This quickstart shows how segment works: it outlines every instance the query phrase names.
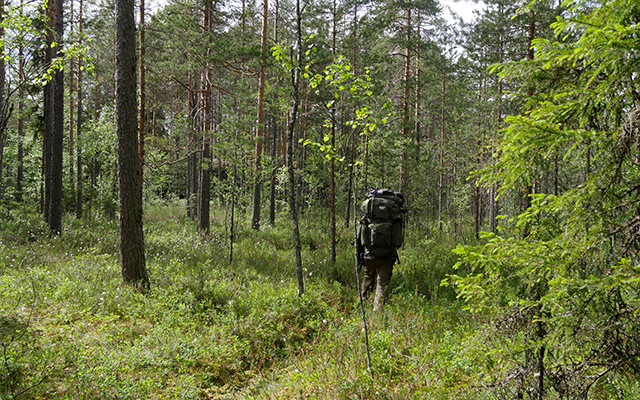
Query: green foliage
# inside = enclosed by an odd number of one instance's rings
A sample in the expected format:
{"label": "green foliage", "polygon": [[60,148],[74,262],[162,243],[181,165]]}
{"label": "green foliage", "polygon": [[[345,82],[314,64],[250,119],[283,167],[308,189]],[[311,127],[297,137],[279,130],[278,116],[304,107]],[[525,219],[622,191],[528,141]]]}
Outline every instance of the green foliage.
{"label": "green foliage", "polygon": [[[305,67],[304,77],[309,80],[309,85],[316,90],[316,95],[327,97],[328,101],[325,105],[327,110],[334,110],[338,106],[355,108],[351,120],[345,123],[361,135],[370,134],[375,131],[378,123],[370,108],[371,97],[373,93],[370,88],[371,78],[369,68],[365,66],[365,73],[356,76],[352,71],[352,67],[345,57],[340,55],[320,73],[314,75],[309,73],[309,65]],[[342,163],[345,161],[345,157],[337,157],[337,150],[332,143],[331,130],[322,136],[322,142],[318,143],[310,139],[300,139],[301,144],[315,146],[327,159]],[[328,116],[323,123],[323,127],[331,129],[338,123],[332,120],[332,116]],[[321,90],[328,92],[328,97],[325,92],[321,94]],[[384,118],[382,123],[387,122]]]}
{"label": "green foliage", "polygon": [[451,267],[450,244],[424,243],[410,236],[402,262],[394,274],[392,302],[383,314],[368,317],[373,323],[370,331],[377,381],[368,378],[354,278],[351,229],[338,228],[338,261],[330,264],[327,222],[318,211],[308,210],[301,222],[306,294],[298,297],[288,224],[280,223],[256,232],[243,222],[237,226],[234,263],[228,266],[224,219],[215,214],[210,236],[198,235],[194,222],[185,217],[184,202],[160,202],[146,207],[145,228],[148,267],[153,288],[144,295],[123,284],[118,265],[118,237],[115,222],[64,220],[64,236],[48,236],[46,226],[31,214],[16,214],[0,231],[0,324],[3,344],[9,351],[3,355],[3,382],[3,397],[27,388],[30,397],[53,395],[59,398],[195,398],[294,397],[302,393],[319,398],[349,398],[355,395],[379,399],[444,394],[458,387],[474,365],[462,353],[464,335],[475,325],[458,306],[439,302],[446,296],[437,293],[441,273]]}
{"label": "green foliage", "polygon": [[[20,47],[29,52],[29,47],[38,42],[39,47],[44,45],[47,32],[50,28],[48,24],[48,2],[29,3],[7,2],[3,7],[3,13],[0,25],[3,30],[3,34],[0,38],[0,44],[3,50],[3,57],[6,63],[17,65],[17,58],[18,54],[16,50]],[[50,44],[52,49],[61,48],[59,53],[61,56],[54,59],[50,65],[45,66],[35,62],[35,68],[26,68],[27,74],[21,77],[18,86],[34,84],[39,85],[45,85],[50,82],[55,71],[63,69],[66,62],[72,58],[82,58],[84,63],[83,70],[93,73],[94,68],[91,57],[87,55],[87,45],[89,41],[87,37],[82,37],[82,41],[75,41],[80,37],[78,32],[73,40],[68,39],[62,43],[58,42],[61,38],[57,39]]]}
{"label": "green foliage", "polygon": [[[605,398],[612,388],[624,394],[626,377],[640,374],[637,346],[640,330],[635,316],[640,308],[637,286],[639,280],[637,234],[630,230],[637,215],[637,184],[640,180],[637,163],[638,123],[636,73],[627,63],[637,64],[638,45],[637,4],[631,1],[602,2],[592,9],[585,9],[578,1],[571,13],[554,24],[559,41],[536,40],[536,58],[532,61],[506,64],[499,68],[504,78],[524,81],[520,96],[534,83],[543,89],[528,99],[526,113],[508,118],[497,162],[479,175],[486,184],[501,184],[502,193],[534,185],[558,154],[566,154],[564,160],[569,164],[577,159],[586,159],[588,177],[559,195],[537,194],[530,196],[531,206],[523,213],[513,218],[495,234],[485,234],[483,246],[458,246],[459,264],[468,272],[451,276],[444,284],[453,284],[472,310],[495,316],[489,329],[500,337],[488,345],[483,343],[491,371],[496,362],[504,364],[505,372],[491,378],[511,395],[528,390],[540,391],[540,379],[544,379],[544,393],[556,396]],[[539,374],[537,378],[513,375],[518,370]],[[571,35],[580,35],[577,41],[566,40]]]}

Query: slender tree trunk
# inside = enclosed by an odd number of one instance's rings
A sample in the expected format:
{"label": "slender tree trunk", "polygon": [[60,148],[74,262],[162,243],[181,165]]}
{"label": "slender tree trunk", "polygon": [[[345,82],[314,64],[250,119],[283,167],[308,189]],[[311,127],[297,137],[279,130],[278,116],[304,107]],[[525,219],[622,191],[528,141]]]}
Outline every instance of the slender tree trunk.
{"label": "slender tree trunk", "polygon": [[[491,230],[494,234],[497,229],[497,219],[499,212],[499,202],[497,198],[498,192],[498,185],[492,185],[490,192],[490,205],[491,209],[490,218],[491,219],[490,224]],[[499,132],[502,126],[502,113],[503,83],[502,79],[498,76],[498,91],[496,132]],[[503,60],[504,38],[504,33],[501,33],[498,42],[498,53],[501,62]],[[495,162],[495,147],[492,142],[492,162]],[[500,14],[504,15],[503,5],[500,5]]]}
{"label": "slender tree trunk", "polygon": [[[331,183],[330,212],[330,235],[331,239],[330,250],[330,262],[335,264],[336,258],[336,194],[335,171],[335,159],[330,159],[330,179]],[[336,50],[337,20],[337,7],[336,0],[333,0],[332,21],[332,53],[335,61],[337,48]],[[332,151],[335,151],[336,147],[336,111],[335,100],[331,104],[331,141]]]}
{"label": "slender tree trunk", "polygon": [[[89,206],[89,217],[92,217],[93,203],[97,193],[96,191],[97,187],[97,164],[95,155],[92,155],[90,162],[90,167]],[[98,85],[95,85],[94,88],[93,99],[94,97],[93,106],[93,126],[96,127],[98,120]]]}
{"label": "slender tree trunk", "polygon": [[[415,86],[414,113],[414,136],[415,140],[414,161],[413,165],[419,165],[421,157],[421,114],[420,112],[421,108],[420,104],[421,98],[421,85],[420,81],[421,77],[421,60],[419,48],[419,42],[421,38],[421,18],[419,10],[416,19],[417,28],[415,50],[415,55],[416,59],[414,68]],[[411,199],[410,194],[416,191],[410,176],[407,183],[411,188],[405,186],[405,207],[409,206]],[[407,215],[404,220],[405,228],[410,224],[410,215]]]}
{"label": "slender tree trunk", "polygon": [[[349,175],[347,202],[345,217],[345,227],[348,228],[350,223],[351,210],[355,205],[357,197],[357,190],[356,177],[354,165],[358,138],[353,128],[350,128],[350,152]],[[353,26],[352,33],[353,37],[352,52],[353,74],[356,75],[357,55],[357,51],[356,47],[358,30],[358,0],[354,1],[353,16]],[[356,212],[354,209],[354,219],[356,219]],[[353,205],[351,202],[353,196]]]}
{"label": "slender tree trunk", "polygon": [[[476,179],[475,186],[474,205],[475,229],[474,230],[476,240],[480,238],[481,221],[480,208],[480,186],[478,181]],[[479,168],[482,162],[481,157],[481,148],[482,144],[480,139],[478,139],[477,144],[477,164]],[[480,126],[477,127],[480,129]]]}
{"label": "slender tree trunk", "polygon": [[443,207],[444,195],[444,158],[445,124],[445,109],[446,87],[446,80],[447,72],[446,59],[443,68],[442,92],[441,107],[441,121],[440,144],[440,149],[439,162],[440,166],[439,181],[438,213],[439,232],[443,233],[443,215],[444,211]]}
{"label": "slender tree trunk", "polygon": [[403,107],[402,143],[401,161],[400,192],[406,192],[409,173],[408,172],[408,154],[407,143],[409,139],[409,133],[410,119],[409,115],[410,91],[411,54],[411,32],[412,18],[410,5],[408,3],[406,13],[406,52],[404,66],[404,84]]}
{"label": "slender tree trunk", "polygon": [[[24,49],[21,43],[18,50],[19,67],[18,68],[18,78],[21,85],[18,94],[18,142],[17,161],[18,165],[16,187],[16,199],[19,203],[23,203],[23,192],[24,170],[24,152],[23,148],[24,132],[24,119],[23,115],[24,109],[24,92],[22,88],[22,82],[24,82]],[[23,0],[20,0],[20,7],[21,13],[22,15],[23,4]]]}
{"label": "slender tree trunk", "polygon": [[145,0],[140,0],[139,7],[139,27],[140,49],[139,71],[140,75],[139,81],[140,85],[139,102],[140,102],[138,136],[138,154],[140,161],[140,184],[143,185],[144,179],[145,142],[146,116],[146,83],[145,64],[146,46],[145,33],[146,29],[145,24]]}
{"label": "slender tree trunk", "polygon": [[[211,71],[207,66],[202,74],[201,83],[202,89],[203,125],[202,150],[201,157],[200,176],[198,216],[198,228],[200,232],[209,233],[210,227],[210,201],[211,197],[210,190],[210,175],[211,151],[210,147],[211,115]],[[211,2],[207,1],[204,12],[203,26],[207,34],[211,31],[212,21]],[[209,48],[206,53],[210,54],[211,49]]]}
{"label": "slender tree trunk", "polygon": [[[4,42],[5,38],[5,31],[3,25],[0,25],[0,57],[0,82],[0,201],[3,197],[4,190],[3,181],[4,149],[7,135],[6,126],[6,121],[7,117],[5,108],[8,103],[5,93],[5,82],[6,76],[4,56],[5,50]],[[4,23],[4,0],[0,0],[0,24]]]}
{"label": "slender tree trunk", "polygon": [[558,179],[559,171],[558,158],[557,149],[554,155],[554,160],[553,181],[553,192],[555,196],[559,196],[559,184]]}
{"label": "slender tree trunk", "polygon": [[[51,197],[51,142],[53,127],[53,90],[54,82],[50,79],[45,86],[43,91],[44,115],[44,124],[42,154],[42,175],[44,178],[44,187],[41,198],[41,209],[45,222],[49,223],[49,216]],[[44,64],[47,68],[51,65],[53,57],[53,50],[52,45],[54,41],[53,8],[55,4],[53,0],[48,0],[47,5],[47,15],[49,24],[47,32],[44,53]]]}
{"label": "slender tree trunk", "polygon": [[[534,58],[534,54],[533,41],[535,37],[535,20],[534,15],[532,10],[530,10],[530,22],[528,32],[528,50],[527,59],[531,62]],[[532,204],[531,201],[531,197],[535,192],[534,188],[537,177],[535,174],[532,178],[533,182],[525,188],[524,205],[524,211],[530,208]],[[527,95],[530,99],[534,94],[534,90],[532,85],[529,85],[527,89]],[[526,238],[529,234],[529,227],[527,223],[523,230],[523,238]],[[541,383],[544,377],[540,376],[539,378]],[[524,111],[528,114],[528,110]]]}
{"label": "slender tree trunk", "polygon": [[[78,58],[78,65],[77,90],[78,101],[77,104],[77,133],[76,137],[78,142],[77,151],[77,180],[76,185],[77,189],[76,194],[76,218],[82,218],[83,212],[83,175],[82,171],[83,167],[81,133],[82,135],[82,114],[83,110],[82,99],[82,59]],[[80,37],[80,45],[82,45],[83,21],[83,0],[80,0],[79,9],[78,21]]]}
{"label": "slender tree trunk", "polygon": [[145,263],[145,248],[143,228],[143,208],[140,169],[140,160],[138,156],[137,129],[137,103],[136,88],[137,84],[136,63],[136,45],[134,9],[134,0],[116,0],[116,124],[118,164],[119,221],[120,239],[120,253],[123,281],[146,290],[150,285]]}
{"label": "slender tree trunk", "polygon": [[200,198],[199,207],[198,230],[205,233],[209,233],[210,227],[210,209],[209,205],[210,201],[210,170],[209,166],[211,161],[210,154],[211,153],[210,146],[210,137],[206,132],[203,136],[203,143],[201,157],[200,182],[199,193],[199,200]]}
{"label": "slender tree trunk", "polygon": [[[545,367],[544,365],[545,345],[538,347],[537,362],[538,371],[537,376],[538,381],[537,390],[538,400],[544,400],[544,391]],[[541,299],[541,289],[538,283],[536,290],[535,299],[538,303],[537,310],[537,331],[536,333],[538,340],[543,340],[546,335],[546,330],[543,321],[544,317],[542,314],[540,303]],[[536,33],[536,26],[534,9],[529,9],[530,22],[528,32],[528,60],[533,61],[535,55],[533,43]],[[537,185],[538,177],[534,174],[531,186],[528,190],[527,203],[527,208],[531,206],[531,195],[535,194],[538,190]],[[528,97],[533,97],[534,93],[534,89],[531,85],[527,90]],[[524,237],[526,238],[529,234],[528,224],[525,228]]]}
{"label": "slender tree trunk", "polygon": [[262,171],[262,152],[264,132],[264,97],[266,76],[265,71],[268,31],[267,33],[268,11],[268,0],[263,0],[263,13],[261,37],[261,62],[259,74],[258,95],[258,106],[257,125],[255,142],[255,178],[253,202],[252,229],[256,230],[260,230],[261,195],[262,183],[262,179],[261,175]]}
{"label": "slender tree trunk", "polygon": [[157,136],[157,113],[158,109],[157,94],[154,94],[154,104],[152,116],[152,138],[156,138]]}
{"label": "slender tree trunk", "polygon": [[[193,220],[197,217],[197,200],[196,198],[198,182],[197,173],[198,169],[197,154],[194,153],[189,155],[187,163],[187,216]],[[189,150],[194,150],[194,145],[197,141],[197,110],[198,100],[196,92],[193,90],[189,90],[188,96],[187,97],[189,113]],[[190,71],[188,79],[190,89],[193,88],[194,86],[192,74]]]}
{"label": "slender tree trunk", "polygon": [[[69,137],[68,141],[69,161],[69,183],[71,195],[70,198],[75,200],[75,183],[74,163],[75,165],[74,156],[75,139],[74,136],[74,115],[75,109],[74,92],[75,88],[74,83],[75,61],[73,56],[69,61],[69,84],[68,88],[69,92],[69,106],[68,110],[69,114]],[[69,24],[72,37],[74,32],[74,1],[71,0],[70,7],[70,17]]]}
{"label": "slender tree trunk", "polygon": [[229,238],[230,242],[229,253],[229,263],[230,265],[233,261],[234,242],[235,236],[235,212],[237,192],[237,165],[238,161],[237,146],[237,132],[234,136],[234,141],[233,152],[234,150],[233,167],[232,189],[231,198],[231,209]]}
{"label": "slender tree trunk", "polygon": [[293,70],[292,84],[293,88],[293,102],[290,121],[287,138],[287,163],[289,183],[289,204],[292,221],[293,238],[296,264],[296,274],[298,286],[298,295],[302,296],[304,292],[304,280],[302,266],[301,251],[301,247],[296,200],[295,164],[293,159],[294,137],[294,132],[297,119],[298,110],[300,99],[299,87],[300,83],[300,71],[302,59],[302,40],[301,19],[300,0],[296,0],[296,22],[297,34],[296,65]]}
{"label": "slender tree trunk", "polygon": [[[49,205],[49,218],[48,222],[50,230],[55,233],[61,233],[62,227],[62,193],[64,133],[64,72],[59,70],[54,73],[52,81],[53,85],[52,94],[52,113],[51,158],[50,162],[51,168],[51,197]],[[58,43],[62,42],[63,32],[63,0],[56,0],[52,9],[53,13],[53,24]],[[64,57],[61,52],[62,46],[58,45],[56,48],[56,57]]]}
{"label": "slender tree trunk", "polygon": [[271,121],[271,167],[270,188],[269,211],[269,215],[270,225],[273,226],[275,225],[275,221],[276,207],[275,203],[276,197],[276,178],[277,166],[278,166],[276,161],[277,157],[277,130],[278,132],[277,125],[275,114],[275,110],[272,110]]}
{"label": "slender tree trunk", "polygon": [[[271,155],[272,163],[271,167],[270,188],[269,215],[270,224],[275,226],[276,206],[276,176],[278,165],[277,157],[278,139],[278,128],[276,115],[277,111],[275,106],[277,98],[274,92],[273,99],[273,104],[271,107]],[[274,29],[274,33],[273,37],[274,43],[278,44],[279,14],[279,0],[275,0]]]}

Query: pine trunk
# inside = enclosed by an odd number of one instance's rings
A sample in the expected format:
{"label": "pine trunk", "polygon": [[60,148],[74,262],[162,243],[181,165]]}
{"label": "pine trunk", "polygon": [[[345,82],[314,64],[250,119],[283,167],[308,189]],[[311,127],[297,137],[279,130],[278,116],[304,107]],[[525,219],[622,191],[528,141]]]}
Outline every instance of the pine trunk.
{"label": "pine trunk", "polygon": [[143,228],[143,214],[142,191],[140,183],[140,160],[138,156],[137,105],[136,88],[137,84],[136,63],[136,43],[134,11],[134,0],[116,0],[116,122],[118,165],[118,181],[120,244],[120,255],[122,266],[122,275],[125,282],[144,289],[150,287],[145,262],[145,248]]}
{"label": "pine trunk", "polygon": [[[52,81],[53,85],[52,90],[52,120],[50,165],[51,167],[51,186],[49,208],[49,217],[48,222],[50,230],[55,233],[61,233],[62,227],[62,193],[64,134],[64,72],[60,70],[54,72]],[[52,11],[54,16],[52,21],[57,42],[62,41],[63,31],[63,4],[62,0],[56,0],[53,5]],[[56,46],[56,57],[65,57],[61,52],[62,46]]]}
{"label": "pine trunk", "polygon": [[139,7],[139,26],[140,48],[140,53],[139,70],[140,76],[139,81],[140,85],[139,102],[140,102],[138,135],[138,154],[140,161],[140,184],[143,185],[144,179],[145,142],[146,122],[146,86],[145,63],[146,46],[145,39],[145,0],[140,0]]}
{"label": "pine trunk", "polygon": [[[77,148],[77,180],[76,185],[77,189],[76,194],[76,218],[82,218],[83,212],[83,175],[82,171],[83,165],[81,140],[82,128],[82,114],[83,110],[82,99],[82,59],[78,59],[78,66],[77,89],[78,102],[77,100],[77,133],[76,137],[79,144]],[[79,21],[80,45],[82,45],[83,21],[83,0],[80,0],[79,9]]]}
{"label": "pine trunk", "polygon": [[411,8],[407,8],[406,13],[406,50],[404,66],[404,84],[403,107],[402,143],[401,162],[400,191],[405,193],[409,174],[408,171],[408,156],[407,143],[409,136],[410,116],[409,118],[410,88],[411,54],[411,27],[412,21]]}
{"label": "pine trunk", "polygon": [[255,143],[255,177],[253,202],[252,225],[252,229],[256,230],[260,229],[261,198],[262,180],[261,174],[262,172],[262,151],[264,132],[264,99],[266,75],[265,70],[267,46],[267,40],[268,4],[268,0],[263,0],[263,14],[261,36],[261,62],[260,66],[258,90],[257,125]]}
{"label": "pine trunk", "polygon": [[439,233],[443,233],[444,193],[444,171],[445,173],[444,164],[445,126],[445,109],[446,87],[447,68],[446,63],[443,66],[442,95],[441,104],[441,116],[440,149],[439,160],[440,170],[439,174],[438,218]]}

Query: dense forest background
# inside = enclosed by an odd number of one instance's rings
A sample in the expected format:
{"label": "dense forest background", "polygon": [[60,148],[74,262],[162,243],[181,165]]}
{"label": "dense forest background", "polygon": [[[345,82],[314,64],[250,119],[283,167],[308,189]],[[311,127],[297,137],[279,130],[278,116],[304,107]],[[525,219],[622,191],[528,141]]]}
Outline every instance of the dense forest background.
{"label": "dense forest background", "polygon": [[[434,0],[280,0],[256,2],[170,0],[153,8],[127,0],[0,1],[2,58],[0,73],[0,398],[8,398],[573,398],[637,398],[640,351],[638,246],[640,237],[640,59],[640,6],[635,0],[485,0],[471,22],[449,17],[444,5]],[[360,315],[352,243],[359,202],[371,187],[390,187],[406,195],[406,241],[394,274],[392,302],[381,314]]]}

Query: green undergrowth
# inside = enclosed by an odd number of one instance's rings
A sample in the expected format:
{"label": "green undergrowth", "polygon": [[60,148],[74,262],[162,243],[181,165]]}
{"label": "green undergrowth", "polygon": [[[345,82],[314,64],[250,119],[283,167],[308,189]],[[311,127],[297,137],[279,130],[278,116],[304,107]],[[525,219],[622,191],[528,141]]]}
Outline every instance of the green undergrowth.
{"label": "green undergrowth", "polygon": [[368,399],[449,398],[473,392],[467,378],[473,374],[476,357],[466,352],[464,340],[480,323],[463,311],[452,292],[438,284],[454,263],[449,251],[456,244],[441,240],[409,237],[392,282],[393,298],[382,314],[372,314],[370,300],[365,304],[374,380],[368,375],[364,328],[355,285],[351,229],[339,228],[337,262],[330,263],[328,231],[320,218],[301,218],[305,294],[298,297],[289,222],[282,219],[255,232],[242,222],[236,226],[233,260],[230,264],[229,232],[224,215],[214,216],[210,234],[197,234],[194,222],[185,217],[184,204],[148,206],[145,217],[147,266],[151,281],[151,290],[143,294],[123,284],[120,276],[117,221],[79,221],[66,217],[62,236],[50,236],[39,216],[24,211],[5,216],[0,229],[0,399],[223,399],[364,398]]}

